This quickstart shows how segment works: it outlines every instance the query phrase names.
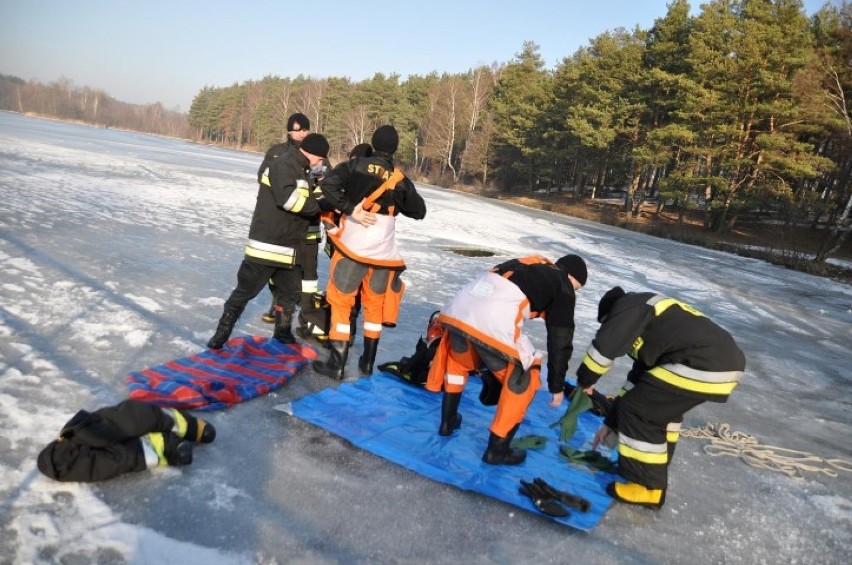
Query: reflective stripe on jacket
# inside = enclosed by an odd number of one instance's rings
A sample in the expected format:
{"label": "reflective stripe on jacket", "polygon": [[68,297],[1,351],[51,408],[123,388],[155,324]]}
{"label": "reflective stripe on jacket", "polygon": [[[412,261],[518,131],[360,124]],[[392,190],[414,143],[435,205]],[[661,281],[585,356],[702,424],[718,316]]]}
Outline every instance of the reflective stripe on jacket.
{"label": "reflective stripe on jacket", "polygon": [[308,229],[319,213],[319,206],[312,194],[313,186],[308,174],[309,161],[297,148],[290,148],[274,160],[269,167],[270,186],[259,184],[257,200],[249,232],[249,241],[245,248],[245,259],[270,266],[289,266],[302,263]]}
{"label": "reflective stripe on jacket", "polygon": [[660,386],[672,388],[704,399],[724,402],[743,376],[745,357],[729,333],[696,309],[678,300],[648,293],[627,293],[617,301],[589,347],[577,372],[578,380],[583,387],[593,384],[610,369],[615,359],[627,353],[635,362],[629,378],[649,381]]}

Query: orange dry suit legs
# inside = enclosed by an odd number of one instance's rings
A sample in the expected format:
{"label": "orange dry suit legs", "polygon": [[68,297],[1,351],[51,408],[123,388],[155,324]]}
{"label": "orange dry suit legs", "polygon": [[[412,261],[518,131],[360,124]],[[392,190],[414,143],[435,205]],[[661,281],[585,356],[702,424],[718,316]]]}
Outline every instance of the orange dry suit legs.
{"label": "orange dry suit legs", "polygon": [[400,304],[405,286],[400,277],[401,271],[365,265],[352,260],[340,253],[335,253],[332,258],[326,297],[331,307],[331,324],[329,330],[330,340],[347,341],[352,333],[350,316],[360,291],[361,305],[364,315],[363,325],[365,338],[380,339],[383,326],[392,327],[396,325]]}
{"label": "orange dry suit legs", "polygon": [[513,428],[522,422],[528,407],[540,385],[540,367],[536,364],[525,372],[518,361],[509,361],[502,355],[482,345],[471,341],[465,336],[454,331],[445,331],[432,363],[427,383],[427,389],[437,392],[443,388],[446,393],[461,393],[466,385],[469,372],[478,370],[483,364],[491,371],[502,386],[494,418],[489,430],[496,435],[505,438]]}

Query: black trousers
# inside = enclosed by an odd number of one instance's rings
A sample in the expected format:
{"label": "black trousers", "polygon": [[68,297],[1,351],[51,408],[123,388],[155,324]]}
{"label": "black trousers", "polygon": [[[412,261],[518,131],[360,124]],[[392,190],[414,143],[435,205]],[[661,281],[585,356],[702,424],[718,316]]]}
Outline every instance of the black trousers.
{"label": "black trousers", "polygon": [[606,423],[619,433],[619,451],[618,470],[620,475],[631,481],[652,489],[667,489],[668,469],[670,448],[667,441],[667,428],[670,422],[681,422],[685,413],[689,410],[702,403],[702,399],[653,385],[646,381],[641,380],[622,396],[616,399]]}
{"label": "black trousers", "polygon": [[295,265],[291,268],[275,267],[249,261],[244,259],[237,273],[237,285],[225,303],[225,310],[232,308],[241,312],[251,300],[259,294],[271,278],[275,286],[274,296],[276,305],[281,307],[286,312],[294,312],[296,304],[300,301],[301,293],[302,269],[300,265]]}
{"label": "black trousers", "polygon": [[[305,243],[305,252],[301,260],[302,264],[301,266],[302,272],[301,279],[307,281],[318,281],[318,243],[313,242]],[[267,280],[269,289],[274,298],[276,291],[276,283],[271,277]],[[306,298],[302,297],[303,301]]]}
{"label": "black trousers", "polygon": [[117,405],[101,408],[91,413],[84,410],[79,411],[63,428],[58,439],[47,445],[38,456],[38,467],[41,472],[56,480],[66,482],[91,482],[109,479],[128,472],[143,471],[146,467],[140,437],[152,432],[164,432],[172,429],[174,422],[160,407],[133,400],[127,400]]}

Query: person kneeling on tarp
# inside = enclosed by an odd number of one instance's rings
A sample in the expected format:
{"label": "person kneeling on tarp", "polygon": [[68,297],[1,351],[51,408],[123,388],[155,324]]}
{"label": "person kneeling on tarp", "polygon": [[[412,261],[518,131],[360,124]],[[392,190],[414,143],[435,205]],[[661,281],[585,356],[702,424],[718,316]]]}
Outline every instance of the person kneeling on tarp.
{"label": "person kneeling on tarp", "polygon": [[608,485],[607,492],[618,501],[658,508],[664,504],[667,485],[667,473],[684,413],[705,401],[725,402],[744,373],[745,357],[730,334],[696,309],[677,300],[650,293],[627,293],[615,286],[600,299],[597,320],[602,323],[577,372],[577,385],[590,394],[599,378],[608,371],[616,358],[627,354],[635,361],[621,393],[593,439],[592,450],[607,440],[612,432],[618,432],[618,473],[630,482],[615,482]]}
{"label": "person kneeling on tarp", "polygon": [[585,284],[587,277],[586,263],[578,255],[567,255],[554,263],[542,257],[532,256],[503,262],[463,287],[442,311],[437,320],[446,328],[429,371],[426,388],[434,392],[444,391],[439,435],[447,436],[460,426],[462,418],[458,411],[459,402],[470,372],[479,370],[484,364],[497,381],[489,384],[491,377],[483,378],[483,387],[502,388],[498,395],[496,413],[491,425],[488,447],[482,458],[488,464],[514,465],[522,463],[527,455],[524,451],[511,448],[511,442],[539,385],[541,357],[522,330],[522,321],[544,316],[547,330],[548,370],[548,388],[552,395],[550,406],[559,406],[564,398],[564,378],[573,349],[575,291]]}
{"label": "person kneeling on tarp", "polygon": [[91,482],[109,479],[125,473],[135,472],[158,466],[187,465],[192,462],[193,443],[212,443],[217,433],[211,423],[176,409],[165,409],[135,400],[126,400],[114,406],[103,407],[93,412],[81,410],[64,425],[57,439],[48,444],[39,454],[37,462],[39,470],[48,477],[64,482]]}

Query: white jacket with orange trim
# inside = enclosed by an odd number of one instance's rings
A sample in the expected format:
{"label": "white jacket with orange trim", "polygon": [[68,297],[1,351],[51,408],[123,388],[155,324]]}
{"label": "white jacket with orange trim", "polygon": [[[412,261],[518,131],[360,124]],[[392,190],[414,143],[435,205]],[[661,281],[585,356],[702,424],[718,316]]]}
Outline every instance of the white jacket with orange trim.
{"label": "white jacket with orange trim", "polygon": [[468,337],[519,362],[525,371],[540,361],[542,354],[536,350],[529,339],[522,331],[524,321],[531,318],[530,304],[528,299],[518,286],[499,274],[486,272],[462,288],[448,304],[441,310],[439,321],[446,326],[460,330]]}
{"label": "white jacket with orange trim", "polygon": [[346,256],[361,263],[394,269],[405,268],[405,263],[399,252],[395,238],[395,226],[396,220],[395,216],[377,215],[375,225],[363,225],[353,217],[343,215],[341,219],[339,228],[329,231],[328,235],[332,240],[337,248]]}
{"label": "white jacket with orange trim", "polygon": [[[360,263],[380,267],[401,270],[406,266],[398,250],[395,238],[396,215],[401,214],[414,219],[422,219],[426,213],[425,203],[410,180],[386,158],[375,155],[357,159],[349,166],[336,168],[320,183],[326,206],[339,210],[342,214],[339,228],[331,228],[327,232],[329,238],[344,255]],[[365,209],[376,213],[377,223],[370,226],[362,225],[351,216],[356,205],[362,202]]]}

